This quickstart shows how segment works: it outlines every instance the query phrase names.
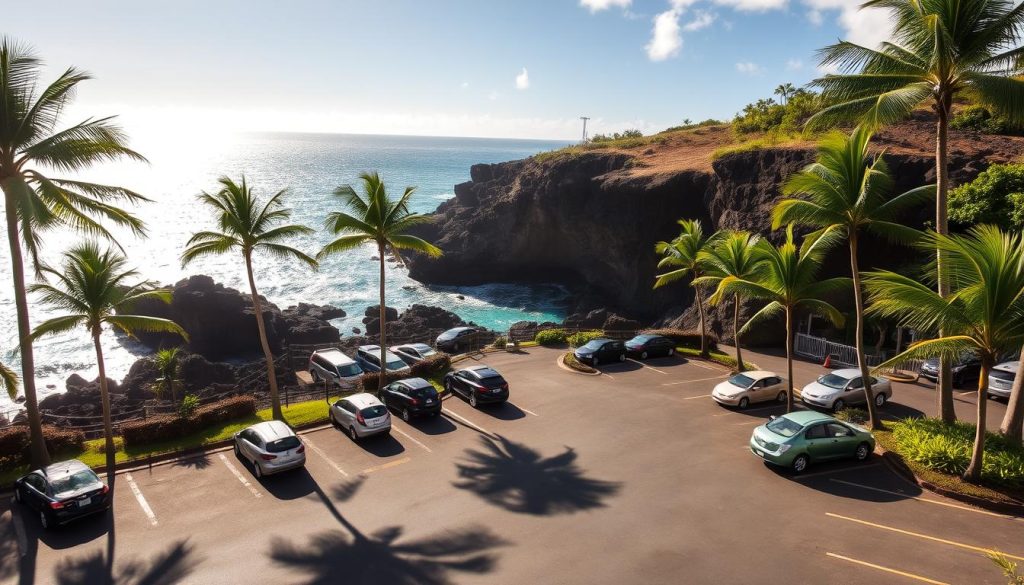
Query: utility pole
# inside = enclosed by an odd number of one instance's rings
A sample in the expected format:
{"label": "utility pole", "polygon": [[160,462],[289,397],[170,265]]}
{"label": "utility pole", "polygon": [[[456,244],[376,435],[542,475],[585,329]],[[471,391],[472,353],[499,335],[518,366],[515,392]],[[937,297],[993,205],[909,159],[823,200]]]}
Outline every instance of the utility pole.
{"label": "utility pole", "polygon": [[587,133],[586,126],[587,122],[590,118],[585,116],[581,116],[580,118],[583,122],[582,142],[585,143],[587,142]]}

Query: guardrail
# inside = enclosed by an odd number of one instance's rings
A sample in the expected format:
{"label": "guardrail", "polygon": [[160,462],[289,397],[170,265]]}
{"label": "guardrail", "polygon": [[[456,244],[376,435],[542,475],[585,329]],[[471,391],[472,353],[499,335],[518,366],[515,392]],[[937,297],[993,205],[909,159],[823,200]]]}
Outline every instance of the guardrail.
{"label": "guardrail", "polygon": [[[797,332],[794,342],[794,353],[803,357],[814,359],[823,362],[830,356],[832,365],[851,367],[858,367],[856,348],[851,346],[830,341],[826,339]],[[924,360],[908,360],[896,368],[886,368],[882,371],[891,372],[904,371],[919,372]],[[872,368],[876,367],[889,357],[885,355],[865,354],[865,364]]]}

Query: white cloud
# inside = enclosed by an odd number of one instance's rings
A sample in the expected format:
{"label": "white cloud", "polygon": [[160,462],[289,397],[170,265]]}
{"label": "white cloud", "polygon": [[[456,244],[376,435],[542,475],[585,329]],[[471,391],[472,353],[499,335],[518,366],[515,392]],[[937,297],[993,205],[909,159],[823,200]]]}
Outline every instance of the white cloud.
{"label": "white cloud", "polygon": [[488,94],[488,99],[492,101],[499,99],[500,95],[496,90],[491,90]]}
{"label": "white cloud", "polygon": [[736,71],[746,75],[761,75],[765,70],[758,64],[748,61],[742,61],[735,64]]}
{"label": "white cloud", "polygon": [[521,90],[525,90],[529,88],[530,84],[529,75],[527,70],[524,66],[520,73],[516,76],[515,81],[515,85],[516,89]]}
{"label": "white cloud", "polygon": [[624,9],[630,6],[633,0],[580,0],[580,5],[589,9],[592,13],[602,11],[612,7],[619,7]]}
{"label": "white cloud", "polygon": [[679,21],[683,8],[675,6],[671,9],[655,16],[651,40],[645,47],[649,59],[653,61],[661,61],[677,55],[683,44]]}
{"label": "white cloud", "polygon": [[786,70],[791,71],[798,71],[804,69],[804,62],[800,59],[793,58],[786,61]]}
{"label": "white cloud", "polygon": [[892,18],[887,10],[870,8],[860,10],[861,0],[802,0],[809,9],[808,18],[815,25],[823,23],[825,12],[838,12],[837,22],[844,32],[843,39],[872,48],[876,47],[879,43],[890,40],[892,35]]}
{"label": "white cloud", "polygon": [[686,23],[682,28],[685,32],[695,32],[708,27],[716,21],[716,14],[705,11],[697,11],[693,19]]}
{"label": "white cloud", "polygon": [[752,11],[761,12],[785,8],[789,0],[713,0],[717,4],[731,7],[739,11]]}
{"label": "white cloud", "polygon": [[460,87],[463,89],[469,88],[470,84],[468,81],[465,81],[460,84]]}

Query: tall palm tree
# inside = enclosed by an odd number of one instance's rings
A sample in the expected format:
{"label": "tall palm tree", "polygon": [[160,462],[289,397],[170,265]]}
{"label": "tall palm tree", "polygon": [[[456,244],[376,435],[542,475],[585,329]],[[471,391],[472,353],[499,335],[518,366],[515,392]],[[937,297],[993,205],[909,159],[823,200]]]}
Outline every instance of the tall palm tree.
{"label": "tall palm tree", "polygon": [[788,99],[796,92],[796,88],[794,87],[792,83],[784,83],[786,84],[781,84],[775,88],[774,93],[782,98],[782,104],[785,105],[788,103]]}
{"label": "tall palm tree", "polygon": [[788,384],[787,393],[787,411],[792,411],[793,405],[792,385],[793,381],[792,352],[794,332],[794,318],[797,310],[806,310],[823,316],[837,326],[841,326],[844,320],[842,314],[824,299],[829,295],[845,289],[850,285],[850,279],[843,277],[819,280],[817,275],[829,249],[839,241],[839,235],[835,232],[825,232],[806,237],[799,248],[795,243],[792,224],[786,228],[786,241],[777,247],[766,240],[760,240],[755,247],[757,255],[763,263],[763,267],[756,271],[752,278],[743,279],[732,276],[725,277],[718,287],[722,294],[740,294],[746,297],[768,301],[766,305],[749,319],[739,332],[744,333],[763,320],[783,314],[785,322]]}
{"label": "tall palm tree", "polygon": [[[895,43],[882,43],[876,50],[843,40],[820,51],[821,66],[838,68],[840,74],[825,76],[811,83],[819,88],[826,103],[836,103],[808,120],[810,126],[856,117],[871,125],[889,124],[904,118],[920,106],[928,104],[937,116],[935,161],[937,182],[935,229],[940,234],[948,233],[947,202],[950,185],[948,171],[948,131],[954,98],[960,94],[967,94],[1016,122],[1024,121],[1024,80],[1013,78],[1024,71],[1024,48],[1019,47],[1024,27],[1024,6],[1008,0],[868,0],[861,7],[889,9],[893,15]],[[939,417],[947,421],[955,420],[949,362],[943,359],[938,396]],[[950,292],[941,256],[938,260],[937,291],[944,296]]]}
{"label": "tall palm tree", "polygon": [[[709,299],[709,304],[716,305],[726,297],[721,285],[724,279],[731,276],[743,280],[756,278],[756,272],[761,264],[760,258],[755,251],[755,247],[760,238],[748,232],[734,231],[726,234],[714,245],[701,254],[706,268],[706,276],[700,278],[698,284],[709,283],[717,286],[715,293]],[[738,372],[744,372],[745,366],[742,357],[739,320],[742,297],[741,292],[733,292],[734,309],[733,322],[734,340]]]}
{"label": "tall palm tree", "polygon": [[897,241],[914,241],[921,232],[895,222],[898,213],[934,196],[934,185],[923,186],[890,198],[893,182],[882,156],[873,157],[869,151],[872,132],[865,126],[857,126],[849,136],[834,134],[823,139],[819,144],[817,161],[790,177],[783,188],[783,193],[790,198],[780,201],[773,210],[773,228],[790,223],[834,232],[847,239],[848,244],[855,305],[855,342],[858,365],[863,379],[866,403],[872,428],[881,428],[870,380],[869,369],[864,358],[864,308],[858,259],[858,241],[862,233]]}
{"label": "tall palm tree", "polygon": [[21,362],[22,382],[31,437],[31,458],[34,466],[43,466],[50,461],[43,439],[35,382],[35,370],[24,268],[23,246],[39,275],[38,257],[45,231],[63,228],[112,239],[99,220],[108,220],[139,235],[144,234],[142,221],[114,205],[120,202],[137,203],[146,199],[128,189],[50,176],[50,171],[77,173],[97,163],[125,158],[142,161],[143,157],[127,147],[127,138],[110,118],[88,119],[58,131],[61,115],[80,83],[91,77],[72,67],[45,88],[40,81],[41,62],[30,49],[6,37],[0,41],[0,187],[4,195],[7,237],[11,260]]}
{"label": "tall palm tree", "polygon": [[304,253],[281,242],[291,238],[312,233],[312,229],[306,226],[284,223],[290,218],[291,210],[283,207],[281,200],[287,190],[280,190],[264,203],[255,194],[243,175],[240,184],[223,175],[218,181],[222,188],[214,193],[203,192],[197,198],[216,215],[219,231],[201,231],[193,234],[180,258],[183,266],[203,256],[240,252],[244,262],[256,319],[258,333],[266,365],[273,417],[283,421],[273,355],[268,341],[262,308],[262,302],[256,286],[253,267],[253,254],[259,251],[280,259],[296,259],[316,269],[317,261]]}
{"label": "tall palm tree", "polygon": [[383,388],[386,377],[386,292],[385,257],[389,251],[398,262],[404,264],[400,251],[405,250],[438,257],[443,253],[438,247],[409,233],[412,227],[429,221],[428,217],[409,211],[409,201],[416,187],[407,187],[399,198],[393,199],[388,195],[384,183],[376,172],[371,173],[363,172],[359,177],[362,184],[362,194],[349,185],[344,185],[334,190],[334,195],[340,198],[347,211],[336,211],[328,214],[325,224],[328,229],[341,236],[324,246],[318,255],[320,259],[370,243],[376,245],[379,262],[379,333],[380,359],[379,388]]}
{"label": "tall palm tree", "polygon": [[689,276],[695,292],[698,310],[701,337],[700,348],[702,357],[708,356],[705,308],[701,286],[698,281],[705,273],[706,263],[702,254],[711,248],[719,236],[715,234],[710,237],[705,236],[701,222],[697,220],[679,219],[680,234],[670,242],[659,241],[655,244],[655,253],[662,257],[657,266],[659,270],[670,269],[669,271],[656,276],[655,289]]}
{"label": "tall palm tree", "polygon": [[[936,338],[919,342],[881,366],[895,365],[910,359],[939,356],[951,359],[969,352],[976,354],[981,363],[978,389],[975,438],[971,460],[964,474],[965,480],[978,482],[983,466],[989,374],[1001,354],[1021,348],[1024,338],[1024,240],[1020,233],[1007,233],[994,226],[983,225],[972,228],[966,235],[947,235],[929,232],[922,241],[924,248],[942,250],[953,289],[945,298],[925,284],[911,277],[888,271],[867,272],[863,283],[872,302],[868,312],[897,320],[901,325],[921,331],[937,331],[942,327],[944,333]],[[938,277],[932,264],[929,277],[933,280]]]}
{"label": "tall palm tree", "polygon": [[150,282],[131,283],[139,276],[137,271],[126,268],[126,260],[120,253],[110,250],[102,251],[94,242],[76,246],[64,253],[60,271],[43,266],[44,273],[54,278],[57,284],[39,283],[30,286],[30,292],[38,295],[43,303],[66,314],[42,322],[32,334],[33,339],[46,335],[66,333],[83,326],[92,338],[96,353],[100,384],[105,442],[107,473],[113,473],[115,458],[109,396],[101,338],[104,328],[114,328],[131,336],[138,332],[173,332],[185,337],[185,331],[174,322],[166,319],[130,314],[132,306],[141,299],[154,298],[166,302],[171,300],[170,291],[156,290]]}

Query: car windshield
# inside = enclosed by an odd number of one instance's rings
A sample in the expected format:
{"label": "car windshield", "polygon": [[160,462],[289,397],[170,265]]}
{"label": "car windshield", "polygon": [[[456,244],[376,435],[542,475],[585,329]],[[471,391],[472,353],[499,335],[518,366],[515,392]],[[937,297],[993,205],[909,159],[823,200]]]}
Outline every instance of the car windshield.
{"label": "car windshield", "polygon": [[789,419],[784,417],[779,417],[767,423],[766,427],[773,432],[784,437],[791,437],[798,433],[803,427]]}
{"label": "car windshield", "polygon": [[603,340],[592,340],[584,345],[583,348],[594,350],[598,349],[606,342]]}
{"label": "car windshield", "polygon": [[634,344],[643,344],[649,341],[656,336],[650,335],[637,335],[627,343]]}
{"label": "car windshield", "polygon": [[266,448],[267,451],[273,453],[281,452],[296,448],[301,445],[301,444],[298,438],[294,436],[289,436],[273,441],[267,443]]}
{"label": "car windshield", "polygon": [[829,388],[838,389],[844,389],[850,380],[835,374],[827,374],[818,378],[817,382]]}
{"label": "car windshield", "polygon": [[374,418],[379,417],[384,415],[387,411],[386,407],[379,405],[365,408],[360,411],[361,415],[366,418]]}
{"label": "car windshield", "polygon": [[1015,373],[1003,370],[994,369],[990,373],[990,377],[1006,381],[1013,381],[1015,378]]}
{"label": "car windshield", "polygon": [[754,381],[754,379],[746,375],[742,374],[738,374],[729,379],[729,383],[733,385],[744,389],[749,388]]}
{"label": "car windshield", "polygon": [[432,398],[437,396],[437,390],[431,386],[423,387],[413,388],[409,390],[408,394],[413,397],[420,398]]}
{"label": "car windshield", "polygon": [[406,367],[405,362],[398,358],[396,358],[387,362],[387,368],[394,370],[400,369]]}
{"label": "car windshield", "polygon": [[437,353],[434,349],[429,347],[425,346],[423,347],[415,348],[421,357],[428,357]]}
{"label": "car windshield", "polygon": [[480,379],[481,384],[491,388],[501,386],[506,383],[504,379],[499,375],[492,375]]}
{"label": "car windshield", "polygon": [[90,470],[82,470],[68,476],[52,480],[51,484],[54,494],[59,494],[76,491],[97,484],[99,480],[95,473]]}
{"label": "car windshield", "polygon": [[339,375],[342,377],[350,377],[359,375],[363,373],[362,370],[358,364],[353,363],[346,365],[342,365],[338,367]]}

